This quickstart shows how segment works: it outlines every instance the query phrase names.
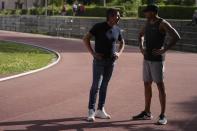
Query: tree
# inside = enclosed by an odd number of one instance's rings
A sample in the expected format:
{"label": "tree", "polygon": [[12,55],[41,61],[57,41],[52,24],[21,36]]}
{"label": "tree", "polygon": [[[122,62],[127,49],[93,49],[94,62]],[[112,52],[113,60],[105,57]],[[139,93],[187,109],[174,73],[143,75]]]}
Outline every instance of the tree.
{"label": "tree", "polygon": [[34,0],[33,2],[33,6],[36,7],[40,6],[39,5],[39,0]]}
{"label": "tree", "polygon": [[45,5],[45,0],[40,0],[40,6],[44,7]]}
{"label": "tree", "polygon": [[64,2],[64,0],[49,0],[49,4],[52,5],[53,4],[57,6],[61,6]]}

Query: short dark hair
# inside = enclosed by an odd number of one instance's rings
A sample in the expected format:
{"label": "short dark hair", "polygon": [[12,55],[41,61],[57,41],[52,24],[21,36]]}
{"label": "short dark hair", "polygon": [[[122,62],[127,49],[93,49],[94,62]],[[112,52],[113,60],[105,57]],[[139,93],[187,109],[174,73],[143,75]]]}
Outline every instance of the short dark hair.
{"label": "short dark hair", "polygon": [[147,5],[145,9],[143,10],[144,14],[146,12],[153,12],[158,13],[158,9],[159,11],[158,7],[159,6],[157,6],[153,4],[154,5]]}
{"label": "short dark hair", "polygon": [[114,8],[111,8],[107,9],[106,13],[106,17],[108,21],[109,17],[111,17],[118,14],[116,13],[120,11],[119,10]]}

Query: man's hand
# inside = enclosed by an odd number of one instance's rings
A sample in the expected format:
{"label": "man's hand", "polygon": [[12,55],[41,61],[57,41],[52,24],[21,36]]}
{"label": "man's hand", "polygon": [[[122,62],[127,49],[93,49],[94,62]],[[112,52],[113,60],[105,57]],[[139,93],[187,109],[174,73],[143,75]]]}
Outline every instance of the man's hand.
{"label": "man's hand", "polygon": [[144,56],[146,52],[145,48],[141,47],[143,48],[140,48],[141,53],[142,53]]}
{"label": "man's hand", "polygon": [[115,52],[114,56],[116,61],[120,56],[120,53],[116,52]]}
{"label": "man's hand", "polygon": [[152,51],[153,55],[155,55],[155,56],[164,54],[164,53],[167,51],[163,48],[159,49],[153,49],[153,53]]}
{"label": "man's hand", "polygon": [[94,58],[99,60],[103,59],[104,54],[103,56],[103,54],[94,52],[93,55]]}

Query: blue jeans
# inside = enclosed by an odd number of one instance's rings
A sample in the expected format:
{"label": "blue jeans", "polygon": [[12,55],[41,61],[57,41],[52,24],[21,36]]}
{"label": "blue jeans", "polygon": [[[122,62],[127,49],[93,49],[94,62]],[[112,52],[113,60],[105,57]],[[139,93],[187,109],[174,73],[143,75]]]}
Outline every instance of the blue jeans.
{"label": "blue jeans", "polygon": [[90,91],[89,100],[89,104],[88,108],[91,109],[95,110],[95,106],[97,97],[98,89],[99,91],[99,96],[98,109],[100,109],[100,110],[104,107],[106,96],[108,83],[112,75],[113,70],[114,66],[114,60],[110,59],[104,59],[100,60],[94,59],[93,62],[93,80],[92,85]]}

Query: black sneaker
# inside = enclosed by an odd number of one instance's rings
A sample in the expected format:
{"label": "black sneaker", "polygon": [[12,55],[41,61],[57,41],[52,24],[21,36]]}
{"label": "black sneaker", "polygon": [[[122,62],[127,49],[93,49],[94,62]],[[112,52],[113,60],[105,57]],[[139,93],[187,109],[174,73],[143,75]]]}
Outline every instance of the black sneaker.
{"label": "black sneaker", "polygon": [[157,124],[162,125],[168,124],[167,123],[167,119],[165,115],[161,114],[159,117],[159,119],[157,123]]}
{"label": "black sneaker", "polygon": [[151,112],[148,113],[144,111],[141,112],[141,113],[135,116],[133,116],[133,120],[150,120],[154,117],[151,115]]}

